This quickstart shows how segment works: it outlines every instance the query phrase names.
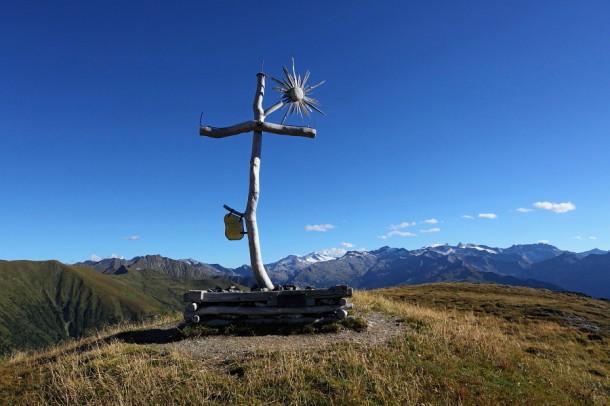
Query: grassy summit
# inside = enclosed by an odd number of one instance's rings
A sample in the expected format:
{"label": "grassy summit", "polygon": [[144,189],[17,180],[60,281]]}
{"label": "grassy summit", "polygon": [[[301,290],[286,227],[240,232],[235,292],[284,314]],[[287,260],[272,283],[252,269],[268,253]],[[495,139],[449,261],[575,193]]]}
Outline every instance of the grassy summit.
{"label": "grassy summit", "polygon": [[[354,296],[355,314],[372,319],[380,314],[400,326],[398,332],[381,342],[366,341],[363,335],[375,333],[376,325],[371,325],[366,333],[350,332],[343,341],[326,340],[324,335],[315,336],[317,346],[290,347],[274,346],[259,349],[249,346],[248,337],[212,337],[185,339],[168,344],[136,344],[120,337],[158,332],[159,324],[141,325],[101,332],[91,337],[35,354],[18,353],[0,362],[0,397],[5,403],[54,404],[295,404],[610,404],[610,334],[609,330],[610,306],[608,302],[577,295],[495,285],[432,284],[359,292]],[[238,355],[198,357],[184,347],[214,345],[214,339],[242,346]],[[279,343],[286,337],[267,336],[266,340]]]}

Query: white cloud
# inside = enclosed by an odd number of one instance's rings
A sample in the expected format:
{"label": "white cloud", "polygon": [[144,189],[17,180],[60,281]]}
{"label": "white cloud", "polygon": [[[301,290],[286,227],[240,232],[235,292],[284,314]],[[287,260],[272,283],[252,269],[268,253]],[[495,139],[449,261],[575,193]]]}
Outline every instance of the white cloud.
{"label": "white cloud", "polygon": [[104,258],[96,254],[92,254],[90,257],[90,260],[94,262],[98,262],[104,259],[125,259],[124,257],[119,255],[115,253],[111,253],[111,254],[107,256]]}
{"label": "white cloud", "polygon": [[421,230],[419,231],[423,233],[427,233],[438,232],[442,230],[439,228],[432,228],[430,229],[425,230]]}
{"label": "white cloud", "polygon": [[533,209],[527,208],[518,208],[516,209],[518,212],[525,213],[533,211]]}
{"label": "white cloud", "polygon": [[347,242],[341,242],[340,245],[345,248],[351,248],[355,247],[355,245],[351,243]]}
{"label": "white cloud", "polygon": [[428,219],[423,221],[422,223],[431,224],[438,224],[439,221],[437,219],[433,218],[432,219]]}
{"label": "white cloud", "polygon": [[390,232],[385,235],[379,237],[379,238],[384,240],[392,236],[399,236],[403,237],[410,236],[416,236],[416,234],[409,232],[403,232],[396,230]]}
{"label": "white cloud", "polygon": [[134,235],[132,236],[127,236],[122,239],[127,240],[133,241],[138,240],[142,237]]}
{"label": "white cloud", "polygon": [[329,248],[318,251],[316,252],[319,254],[334,257],[341,257],[347,253],[348,252],[344,249],[340,248],[336,248],[332,247],[334,248]]}
{"label": "white cloud", "polygon": [[597,240],[597,237],[595,236],[589,236],[588,238],[591,240]]}
{"label": "white cloud", "polygon": [[498,217],[496,214],[492,213],[482,213],[478,214],[478,217],[481,218],[494,219]]}
{"label": "white cloud", "polygon": [[395,225],[391,225],[390,224],[389,229],[394,230],[396,230],[408,227],[416,224],[415,222],[411,223],[407,222],[402,222],[402,223]]}
{"label": "white cloud", "polygon": [[407,236],[415,236],[416,234],[409,232],[391,231],[393,232],[388,233],[388,236],[392,236],[395,235],[404,237]]}
{"label": "white cloud", "polygon": [[544,239],[542,240],[538,240],[537,242],[541,244],[549,244],[549,240],[544,240]]}
{"label": "white cloud", "polygon": [[336,228],[334,225],[330,224],[321,224],[319,225],[307,225],[304,227],[305,231],[313,231],[324,232],[331,229],[335,229]]}
{"label": "white cloud", "polygon": [[473,219],[473,216],[469,215],[463,215],[460,217],[467,219]]}
{"label": "white cloud", "polygon": [[537,202],[532,205],[537,208],[552,211],[556,213],[565,213],[569,211],[575,210],[575,205],[570,202],[561,203],[541,202]]}

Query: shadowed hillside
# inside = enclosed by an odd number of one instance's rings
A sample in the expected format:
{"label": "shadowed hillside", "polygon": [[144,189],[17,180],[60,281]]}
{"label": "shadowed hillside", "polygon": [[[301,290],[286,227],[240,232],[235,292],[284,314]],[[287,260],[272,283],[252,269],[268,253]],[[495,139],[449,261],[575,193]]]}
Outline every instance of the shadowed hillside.
{"label": "shadowed hillside", "polygon": [[15,348],[36,348],[58,342],[64,338],[81,336],[88,330],[100,328],[104,325],[124,321],[137,321],[155,315],[173,313],[182,309],[182,295],[189,289],[205,289],[219,285],[226,287],[231,283],[223,280],[180,280],[151,270],[127,271],[117,275],[105,275],[86,267],[68,266],[56,261],[0,261],[0,354]]}

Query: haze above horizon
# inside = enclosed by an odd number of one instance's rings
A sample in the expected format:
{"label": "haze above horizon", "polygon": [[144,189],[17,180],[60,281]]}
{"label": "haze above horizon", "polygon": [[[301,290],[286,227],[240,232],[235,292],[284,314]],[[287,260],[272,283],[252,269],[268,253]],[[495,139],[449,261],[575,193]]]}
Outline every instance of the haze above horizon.
{"label": "haze above horizon", "polygon": [[[326,116],[315,113],[312,120],[288,119],[287,124],[317,127],[315,140],[264,134],[258,216],[263,259],[266,264],[292,254],[336,250],[376,249],[384,245],[414,249],[437,243],[471,243],[497,247],[542,242],[573,252],[610,248],[610,189],[608,185],[610,136],[610,3],[602,1],[579,3],[565,1],[429,2],[390,2],[226,3],[183,2],[170,5],[138,1],[126,3],[68,2],[5,2],[0,5],[0,231],[0,259],[57,259],[66,263],[116,256],[128,258],[150,254],[194,259],[236,267],[249,262],[247,241],[230,242],[224,238],[223,203],[240,210],[246,204],[251,137],[248,133],[218,140],[198,136],[200,113],[206,126],[227,126],[251,119],[257,71],[279,78],[294,56],[298,75],[311,70],[310,84],[327,81],[313,92]],[[281,100],[268,79],[264,108]],[[275,112],[265,121],[279,123],[283,113]]]}

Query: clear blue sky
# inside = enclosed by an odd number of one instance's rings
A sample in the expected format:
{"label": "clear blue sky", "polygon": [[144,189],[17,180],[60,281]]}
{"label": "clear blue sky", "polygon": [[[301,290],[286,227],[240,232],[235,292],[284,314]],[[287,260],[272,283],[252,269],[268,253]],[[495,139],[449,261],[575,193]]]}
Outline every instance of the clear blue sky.
{"label": "clear blue sky", "polygon": [[[256,77],[263,59],[266,74],[279,77],[294,55],[298,74],[310,69],[312,82],[327,80],[312,93],[328,116],[316,115],[311,122],[292,118],[290,124],[316,126],[319,135],[314,140],[268,134],[264,136],[258,216],[264,262],[271,262],[290,254],[332,249],[375,249],[385,245],[413,249],[434,243],[468,242],[500,247],[542,241],[573,251],[610,247],[610,1],[312,1],[306,2],[10,1],[0,2],[0,259],[57,259],[68,263],[99,257],[155,254],[234,266],[248,263],[247,241],[229,242],[224,237],[222,204],[245,209],[251,136],[247,134],[219,140],[197,136],[201,111],[206,124],[222,127],[251,119]],[[268,86],[264,106],[278,102],[279,94]],[[280,122],[280,112],[270,115],[266,121]]]}

